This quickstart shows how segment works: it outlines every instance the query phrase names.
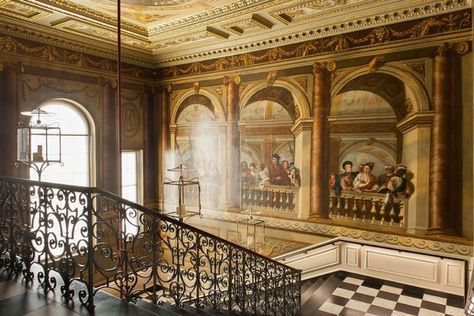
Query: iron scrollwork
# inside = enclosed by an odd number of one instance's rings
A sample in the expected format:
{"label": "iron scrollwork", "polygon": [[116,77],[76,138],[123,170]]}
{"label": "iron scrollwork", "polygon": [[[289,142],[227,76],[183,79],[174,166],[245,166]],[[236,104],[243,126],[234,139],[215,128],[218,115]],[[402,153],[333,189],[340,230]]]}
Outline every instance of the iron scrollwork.
{"label": "iron scrollwork", "polygon": [[10,178],[0,177],[0,271],[9,275],[22,274],[26,283],[38,281],[45,292],[59,290],[65,303],[78,299],[91,310],[94,305],[94,295],[100,290],[106,290],[129,302],[144,300],[157,305],[168,304],[200,310],[230,311],[238,313],[273,315],[300,314],[300,272],[242,247],[107,192],[94,188],[85,188]]}

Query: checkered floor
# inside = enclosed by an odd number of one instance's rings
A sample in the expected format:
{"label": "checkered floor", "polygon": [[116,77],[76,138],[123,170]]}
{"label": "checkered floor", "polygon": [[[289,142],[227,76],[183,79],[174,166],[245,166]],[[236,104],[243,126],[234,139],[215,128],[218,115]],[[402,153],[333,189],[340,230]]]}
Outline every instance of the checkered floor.
{"label": "checkered floor", "polygon": [[[375,315],[379,316],[390,315],[410,315],[431,316],[446,315],[459,316],[464,315],[464,301],[462,297],[413,287],[376,279],[371,279],[351,274],[333,274],[326,278],[322,284],[320,280],[311,280],[303,283],[302,294],[302,315]],[[314,282],[320,282],[319,286],[314,286]]]}

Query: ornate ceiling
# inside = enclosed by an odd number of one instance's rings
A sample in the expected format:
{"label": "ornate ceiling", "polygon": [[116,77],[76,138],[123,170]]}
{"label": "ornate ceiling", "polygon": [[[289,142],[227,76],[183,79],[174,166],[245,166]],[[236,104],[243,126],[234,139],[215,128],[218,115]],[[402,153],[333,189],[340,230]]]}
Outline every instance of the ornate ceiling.
{"label": "ornate ceiling", "polygon": [[[121,0],[122,43],[125,58],[130,62],[160,66],[167,66],[214,58],[318,38],[336,34],[448,12],[470,7],[471,0],[266,0]],[[113,56],[116,48],[117,30],[117,0],[0,0],[0,32],[32,37],[40,41],[56,42],[60,46],[66,46],[104,56]]]}

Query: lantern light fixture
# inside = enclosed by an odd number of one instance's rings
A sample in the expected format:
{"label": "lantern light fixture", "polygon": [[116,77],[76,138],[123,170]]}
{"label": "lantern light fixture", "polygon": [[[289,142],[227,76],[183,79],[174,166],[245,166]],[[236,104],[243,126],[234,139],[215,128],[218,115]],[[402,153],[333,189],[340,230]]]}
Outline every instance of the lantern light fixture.
{"label": "lantern light fixture", "polygon": [[47,124],[41,120],[44,117],[49,117],[55,115],[40,108],[31,111],[21,112],[22,116],[30,116],[31,118],[28,123],[19,122],[17,130],[17,159],[15,163],[16,166],[25,165],[37,172],[39,181],[41,181],[42,172],[49,166],[56,163],[63,165],[61,158],[61,132],[60,127],[55,124]]}

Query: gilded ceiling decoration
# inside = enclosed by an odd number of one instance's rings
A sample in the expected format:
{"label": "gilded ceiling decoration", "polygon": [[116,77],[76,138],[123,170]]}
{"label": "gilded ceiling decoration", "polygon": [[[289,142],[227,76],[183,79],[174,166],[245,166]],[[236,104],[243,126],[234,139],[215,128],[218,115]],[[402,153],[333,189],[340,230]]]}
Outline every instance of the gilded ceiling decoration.
{"label": "gilded ceiling decoration", "polygon": [[[408,35],[417,37],[432,33],[434,28],[444,28],[447,24],[436,20],[435,16],[470,8],[471,0],[255,0],[122,0],[121,14],[123,55],[125,60],[137,60],[160,67],[164,67],[231,56],[238,54],[250,54],[257,51],[270,50],[272,58],[278,58],[287,52],[275,50],[279,47],[318,40],[333,36],[332,41],[324,44],[338,50],[357,45],[364,40],[374,43],[404,37],[386,25],[397,23],[409,23],[414,19],[426,18],[426,25],[420,25]],[[35,32],[44,36],[35,36],[37,41],[56,39],[58,43],[76,43],[76,49],[94,51],[96,55],[109,56],[115,51],[117,36],[116,0],[0,0],[0,25],[3,32],[8,27],[8,35],[14,36],[18,33]],[[342,34],[357,32],[369,28],[377,28],[370,38],[345,38]],[[311,46],[301,48],[307,56],[319,49]],[[249,62],[258,63],[256,55]]]}

